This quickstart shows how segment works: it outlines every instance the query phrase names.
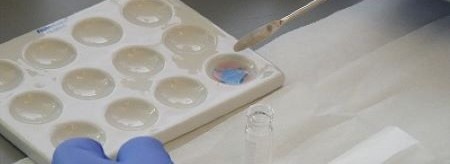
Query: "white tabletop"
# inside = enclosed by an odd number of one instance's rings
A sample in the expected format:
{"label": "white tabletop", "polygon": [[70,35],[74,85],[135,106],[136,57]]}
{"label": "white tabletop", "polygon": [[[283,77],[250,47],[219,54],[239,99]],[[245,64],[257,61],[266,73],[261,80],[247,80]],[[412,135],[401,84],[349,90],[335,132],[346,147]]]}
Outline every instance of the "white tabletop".
{"label": "white tabletop", "polygon": [[[283,35],[257,51],[282,69],[287,74],[286,86],[257,102],[272,105],[276,111],[274,122],[275,144],[273,149],[274,163],[284,164],[289,163],[321,164],[326,163],[338,164],[417,163],[448,163],[450,159],[450,98],[450,16],[450,6],[438,1],[410,0],[366,0],[317,22]],[[245,153],[243,148],[245,119],[243,112],[237,111],[168,144],[174,162],[183,164],[212,163],[220,164],[241,162]]]}

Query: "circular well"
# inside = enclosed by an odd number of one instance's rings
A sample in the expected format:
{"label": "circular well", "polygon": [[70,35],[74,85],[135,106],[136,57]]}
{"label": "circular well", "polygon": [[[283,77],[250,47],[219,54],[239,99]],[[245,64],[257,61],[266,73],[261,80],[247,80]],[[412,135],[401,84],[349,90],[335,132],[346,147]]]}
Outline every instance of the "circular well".
{"label": "circular well", "polygon": [[156,88],[155,93],[155,97],[161,102],[166,105],[178,108],[187,108],[196,106],[200,104],[204,101],[207,96],[207,89],[199,82],[193,79],[184,77],[173,77],[164,80],[160,82]]}
{"label": "circular well", "polygon": [[154,27],[168,22],[171,18],[173,14],[172,8],[164,2],[157,0],[133,0],[128,2],[123,9],[123,14],[126,19],[130,22],[137,25],[150,27]]}
{"label": "circular well", "polygon": [[143,100],[135,98],[125,98],[116,101],[109,105],[105,114],[106,119],[108,123],[115,127],[119,129],[126,130],[140,130],[145,129],[153,125],[157,121],[158,117],[158,112],[156,108],[151,104]]}
{"label": "circular well", "polygon": [[134,46],[125,48],[116,53],[116,55],[113,60],[113,63],[116,69],[123,74],[127,75],[138,76],[151,76],[156,74],[161,71],[164,67],[164,59],[161,54],[151,49],[140,46]]}
{"label": "circular well", "polygon": [[93,18],[89,18],[78,23],[73,29],[72,34],[75,40],[85,45],[92,46],[104,46],[111,45],[119,41],[123,35],[123,31],[120,25],[112,20],[106,18],[97,17]]}
{"label": "circular well", "polygon": [[60,100],[51,94],[45,92],[35,91],[30,91],[32,92],[27,92],[19,95],[13,99],[10,105],[10,112],[13,117],[17,120],[22,122],[36,124],[45,123],[49,122],[58,118],[62,112],[63,106]]}
{"label": "circular well", "polygon": [[171,50],[177,53],[182,54],[200,54],[206,51],[216,49],[217,45],[216,36],[210,33],[204,29],[199,27],[188,25],[182,25],[173,27],[167,31],[164,36],[164,44]]}
{"label": "circular well", "polygon": [[209,77],[214,80],[224,84],[231,85],[239,85],[247,82],[255,78],[256,74],[256,67],[255,63],[246,57],[240,55],[234,54],[227,54],[221,55],[216,56],[207,62],[206,70]]}
{"label": "circular well", "polygon": [[112,92],[115,87],[115,84],[111,76],[105,72],[100,70],[89,68],[81,68],[83,69],[78,69],[68,73],[63,79],[62,86],[65,92],[71,96],[80,99],[86,100],[90,100],[102,98],[108,96]]}
{"label": "circular well", "polygon": [[33,43],[27,48],[24,54],[25,60],[33,66],[40,68],[51,69],[59,68],[64,66],[72,62],[76,57],[76,50],[68,43],[64,41],[56,39],[52,39],[48,38],[49,39],[43,39]]}
{"label": "circular well", "polygon": [[0,60],[0,92],[2,92],[10,90],[17,87],[23,80],[23,74],[21,70],[15,65],[9,62],[4,60]]}
{"label": "circular well", "polygon": [[51,141],[54,146],[56,147],[65,140],[68,139],[76,137],[85,137],[93,139],[101,143],[105,143],[106,137],[104,131],[88,123],[80,122],[70,122],[72,123],[68,123],[62,124],[57,126],[53,133],[51,137]]}

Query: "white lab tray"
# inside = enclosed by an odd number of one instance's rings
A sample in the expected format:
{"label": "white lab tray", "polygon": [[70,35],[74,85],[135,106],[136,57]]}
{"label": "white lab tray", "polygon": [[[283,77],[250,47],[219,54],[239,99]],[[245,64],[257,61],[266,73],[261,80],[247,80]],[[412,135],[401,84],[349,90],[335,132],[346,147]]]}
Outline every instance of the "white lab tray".
{"label": "white lab tray", "polygon": [[[251,50],[236,53],[231,49],[237,40],[178,0],[108,0],[0,45],[0,132],[34,160],[39,163],[49,163],[56,145],[68,137],[85,136],[98,140],[105,148],[106,153],[111,157],[115,155],[120,145],[132,137],[146,135],[154,136],[166,142],[258,98],[281,86],[284,80],[283,74],[274,66]],[[238,85],[224,84],[215,79],[216,66],[240,68],[249,74],[243,83]]]}

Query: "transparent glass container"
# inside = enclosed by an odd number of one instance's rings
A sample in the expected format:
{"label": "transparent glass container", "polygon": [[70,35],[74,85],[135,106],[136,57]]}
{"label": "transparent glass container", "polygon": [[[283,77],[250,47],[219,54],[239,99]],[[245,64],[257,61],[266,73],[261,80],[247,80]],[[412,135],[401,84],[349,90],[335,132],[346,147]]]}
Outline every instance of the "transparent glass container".
{"label": "transparent glass container", "polygon": [[245,130],[246,135],[245,142],[245,151],[244,164],[268,164],[272,163],[272,158],[273,136],[273,128],[272,124],[274,111],[269,105],[256,104],[249,107],[246,114],[247,118],[247,122]]}

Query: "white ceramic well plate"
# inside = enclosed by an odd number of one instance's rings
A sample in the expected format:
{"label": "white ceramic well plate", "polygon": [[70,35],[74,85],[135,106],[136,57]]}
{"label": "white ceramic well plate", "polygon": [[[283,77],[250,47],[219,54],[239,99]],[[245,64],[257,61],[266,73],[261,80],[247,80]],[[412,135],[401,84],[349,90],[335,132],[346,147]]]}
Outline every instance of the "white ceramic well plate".
{"label": "white ceramic well plate", "polygon": [[[238,53],[232,50],[235,39],[190,8],[178,0],[108,0],[0,45],[0,132],[34,160],[40,163],[49,163],[56,146],[67,138],[81,136],[93,138],[103,144],[108,155],[113,157],[122,143],[135,136],[150,135],[156,137],[165,142],[173,139],[258,98],[281,86],[284,80],[283,74],[274,66],[249,49]],[[244,77],[232,84],[225,84],[219,77],[227,68],[238,69],[239,73],[230,77]]]}

